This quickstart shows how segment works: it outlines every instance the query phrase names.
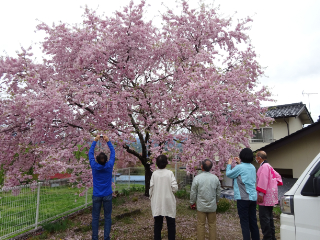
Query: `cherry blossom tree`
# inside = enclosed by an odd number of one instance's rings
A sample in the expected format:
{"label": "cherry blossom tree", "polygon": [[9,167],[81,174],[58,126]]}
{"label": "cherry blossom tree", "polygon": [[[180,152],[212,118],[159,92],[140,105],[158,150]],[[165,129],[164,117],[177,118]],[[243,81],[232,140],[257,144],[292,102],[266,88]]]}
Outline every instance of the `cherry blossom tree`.
{"label": "cherry blossom tree", "polygon": [[[133,157],[142,163],[145,169],[146,187],[147,196],[156,155],[163,153],[170,152],[176,159],[185,163],[188,173],[196,173],[200,161],[206,158],[215,159],[212,172],[221,178],[221,172],[230,156],[235,156],[243,146],[249,146],[249,139],[252,135],[252,129],[268,124],[271,119],[265,116],[266,109],[261,107],[260,101],[269,100],[270,92],[258,83],[258,79],[263,73],[247,33],[251,19],[247,18],[234,23],[231,18],[222,18],[214,7],[202,5],[197,9],[190,9],[187,2],[182,1],[179,9],[170,9],[162,15],[162,28],[157,27],[150,21],[145,20],[145,0],[137,5],[131,3],[121,11],[115,12],[114,16],[100,16],[86,7],[83,22],[77,25],[70,25],[66,23],[50,26],[44,23],[38,25],[37,29],[46,33],[46,37],[42,43],[43,59],[40,64],[32,59],[32,49],[23,49],[16,58],[5,56],[0,59],[1,92],[3,97],[0,108],[0,163],[6,171],[5,185],[14,186],[32,178],[30,171],[39,175],[39,179],[46,179],[58,172],[72,171],[71,181],[79,187],[92,187],[92,177],[90,167],[86,158],[76,158],[73,152],[78,150],[78,146],[88,147],[95,134],[107,134],[115,145],[117,158],[129,159]],[[137,142],[142,145],[140,151],[131,146]],[[177,149],[177,142],[183,149]]]}

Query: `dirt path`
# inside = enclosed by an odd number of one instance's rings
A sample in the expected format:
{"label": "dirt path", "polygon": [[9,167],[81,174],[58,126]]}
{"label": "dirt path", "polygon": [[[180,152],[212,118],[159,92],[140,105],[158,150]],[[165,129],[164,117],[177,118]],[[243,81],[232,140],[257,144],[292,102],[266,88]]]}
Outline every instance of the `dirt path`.
{"label": "dirt path", "polygon": [[[129,196],[118,197],[113,204],[111,235],[112,240],[122,240],[130,239],[149,240],[153,239],[153,218],[151,213],[150,200],[139,192],[140,193],[133,193]],[[196,211],[189,208],[189,203],[187,199],[177,199],[176,233],[176,239],[192,240],[196,239]],[[31,238],[32,240],[41,239],[63,239],[67,240],[84,239],[86,240],[91,239],[91,213],[89,212],[72,219],[71,220],[70,226],[67,231],[53,233],[46,236],[39,236]],[[242,239],[241,229],[235,203],[234,201],[231,207],[226,213],[217,213],[217,229],[218,239],[230,240],[231,239]],[[115,217],[125,213],[129,213],[140,208],[140,213],[136,213],[130,216],[126,216],[120,219],[116,219]],[[279,232],[280,224],[279,215],[274,219],[275,222],[277,238],[279,238]],[[167,229],[165,219],[162,234],[163,239],[167,239]],[[99,227],[99,239],[103,239],[103,225]],[[100,215],[103,219],[103,214]]]}

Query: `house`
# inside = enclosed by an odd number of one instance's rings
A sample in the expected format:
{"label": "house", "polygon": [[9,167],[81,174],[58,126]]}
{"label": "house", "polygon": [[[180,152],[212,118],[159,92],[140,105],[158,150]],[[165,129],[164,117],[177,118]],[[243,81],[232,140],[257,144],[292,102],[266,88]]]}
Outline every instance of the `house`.
{"label": "house", "polygon": [[283,186],[279,186],[278,193],[279,198],[285,194],[293,185],[313,159],[319,154],[320,150],[320,117],[317,122],[312,124],[293,133],[269,144],[257,150],[262,150],[266,152],[268,157],[268,161],[273,167],[282,177],[283,182]]}
{"label": "house", "polygon": [[56,173],[56,174],[50,177],[50,180],[60,179],[64,179],[72,177],[71,176],[71,174],[67,173],[62,174],[64,173]]}
{"label": "house", "polygon": [[[268,127],[254,130],[255,136],[250,141],[250,146],[253,151],[263,150],[267,153],[269,162],[273,167],[282,177],[284,186],[279,187],[278,192],[280,198],[286,191],[290,189],[297,179],[312,160],[320,152],[320,139],[314,132],[320,124],[314,122],[305,104],[301,102],[296,103],[274,106],[269,108],[266,116],[274,118],[274,122]],[[259,165],[254,162],[255,167],[258,169]],[[308,123],[309,127],[303,127]]]}
{"label": "house", "polygon": [[262,150],[266,152],[268,156],[268,162],[272,165],[274,169],[280,173],[282,177],[289,178],[299,178],[299,177],[314,158],[319,154],[320,150],[320,117],[317,122],[312,124],[293,133],[266,145],[256,150]]}
{"label": "house", "polygon": [[314,123],[314,122],[305,104],[301,103],[296,103],[274,106],[270,107],[266,115],[269,117],[274,118],[274,122],[268,127],[264,127],[259,129],[253,129],[254,137],[250,141],[250,146],[253,151],[260,149],[269,144],[292,134],[302,129],[305,124],[310,124]]}
{"label": "house", "polygon": [[71,174],[67,173],[57,173],[49,178],[51,179],[49,180],[53,180],[51,181],[50,182],[50,186],[53,187],[57,187],[65,185],[69,184],[68,183],[68,178],[72,177],[71,176]]}
{"label": "house", "polygon": [[[256,152],[260,150],[266,151],[269,163],[280,173],[284,181],[284,185],[279,188],[279,198],[292,186],[303,171],[320,151],[320,122],[314,123],[314,122],[305,104],[301,103],[296,103],[274,106],[270,107],[266,114],[269,117],[274,118],[274,122],[268,127],[253,130],[254,136],[250,141],[250,146],[252,150]],[[223,185],[228,186],[232,186],[232,180],[226,177],[223,181]],[[253,163],[258,170],[259,165],[254,162]],[[311,124],[307,127],[303,126],[307,124]]]}

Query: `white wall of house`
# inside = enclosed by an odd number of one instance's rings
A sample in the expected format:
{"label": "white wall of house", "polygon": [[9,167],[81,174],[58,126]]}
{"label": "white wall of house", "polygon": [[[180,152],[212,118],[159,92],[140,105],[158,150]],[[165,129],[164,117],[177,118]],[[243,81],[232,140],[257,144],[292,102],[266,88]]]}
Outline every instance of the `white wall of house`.
{"label": "white wall of house", "polygon": [[266,143],[250,143],[250,147],[252,151],[256,151],[256,150],[261,148],[265,146],[266,145],[268,144]]}
{"label": "white wall of house", "polygon": [[289,118],[289,126],[290,134],[291,134],[303,128],[303,124],[300,118],[298,117],[294,118],[296,117],[291,117],[293,118]]}
{"label": "white wall of house", "polygon": [[279,148],[268,152],[266,152],[268,156],[268,161],[272,166],[273,168],[284,169],[293,169],[293,178],[299,178],[305,169],[315,157],[319,154],[320,150],[320,130],[319,130],[312,133]]}
{"label": "white wall of house", "polygon": [[[275,120],[270,126],[272,129],[273,137],[274,141],[278,140],[288,135],[287,122],[289,126],[289,134],[291,134],[303,128],[302,120],[298,117],[291,117],[289,118],[285,118],[285,120],[280,118],[276,119]],[[254,151],[263,147],[271,143],[269,142],[251,142],[250,145],[251,149]]]}
{"label": "white wall of house", "polygon": [[[274,123],[271,125],[273,129],[273,135],[275,140],[278,140],[288,135],[287,125],[284,119],[275,119]],[[290,124],[290,118],[286,118],[285,120]]]}

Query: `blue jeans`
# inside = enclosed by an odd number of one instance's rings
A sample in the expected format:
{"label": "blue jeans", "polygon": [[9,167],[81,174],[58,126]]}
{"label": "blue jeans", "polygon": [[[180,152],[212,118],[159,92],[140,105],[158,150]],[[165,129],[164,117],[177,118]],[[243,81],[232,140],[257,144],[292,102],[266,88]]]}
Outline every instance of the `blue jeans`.
{"label": "blue jeans", "polygon": [[258,229],[256,214],[256,201],[244,200],[237,200],[237,204],[238,214],[240,219],[240,223],[242,230],[243,240],[248,240],[252,239],[253,240],[260,240],[259,227]]}
{"label": "blue jeans", "polygon": [[104,197],[100,197],[92,196],[92,206],[93,204],[92,213],[92,240],[98,240],[98,235],[99,221],[101,206],[103,202],[104,214],[104,221],[105,219],[104,228],[104,240],[110,240],[111,221],[112,203],[112,194],[109,195]]}

